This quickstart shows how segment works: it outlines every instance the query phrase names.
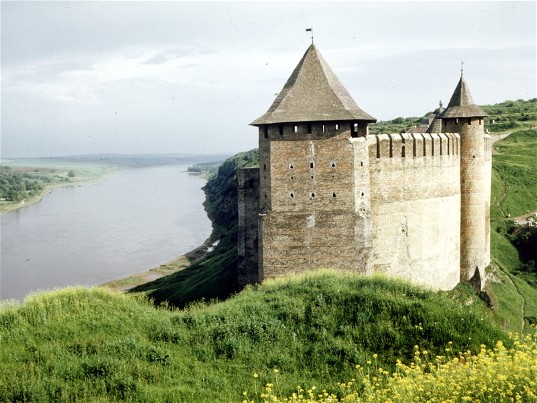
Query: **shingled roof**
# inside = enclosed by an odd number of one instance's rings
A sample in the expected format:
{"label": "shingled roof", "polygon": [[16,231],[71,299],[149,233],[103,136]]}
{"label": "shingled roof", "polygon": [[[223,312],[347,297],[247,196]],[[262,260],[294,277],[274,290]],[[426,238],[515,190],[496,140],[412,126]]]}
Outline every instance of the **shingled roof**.
{"label": "shingled roof", "polygon": [[273,103],[266,113],[250,124],[255,126],[287,122],[341,121],[357,121],[376,122],[376,119],[360,109],[320,54],[313,43],[307,50]]}
{"label": "shingled roof", "polygon": [[464,79],[461,74],[460,80],[454,92],[446,109],[440,114],[439,118],[457,118],[480,117],[488,116],[479,106],[475,104],[470,93],[470,91]]}

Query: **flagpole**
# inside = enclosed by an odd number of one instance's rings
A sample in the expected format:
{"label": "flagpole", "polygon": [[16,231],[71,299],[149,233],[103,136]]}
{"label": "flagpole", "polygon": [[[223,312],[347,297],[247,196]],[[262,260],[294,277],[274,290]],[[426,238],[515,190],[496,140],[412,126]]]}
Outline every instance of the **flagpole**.
{"label": "flagpole", "polygon": [[311,40],[312,44],[314,43],[313,38],[313,26],[309,27],[311,28],[306,28],[306,32],[311,32]]}

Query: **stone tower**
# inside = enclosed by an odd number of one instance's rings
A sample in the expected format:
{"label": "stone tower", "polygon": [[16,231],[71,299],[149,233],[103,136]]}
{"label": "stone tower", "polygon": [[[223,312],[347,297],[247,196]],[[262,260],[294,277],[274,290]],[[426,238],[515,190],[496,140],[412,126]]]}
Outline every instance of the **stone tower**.
{"label": "stone tower", "polygon": [[482,288],[485,277],[485,268],[490,262],[490,195],[491,173],[491,141],[490,136],[484,133],[484,119],[487,115],[481,108],[474,103],[468,87],[461,72],[461,77],[446,109],[440,116],[442,120],[443,132],[459,133],[461,138],[460,157],[461,203],[460,255],[461,281],[472,282],[475,286]]}
{"label": "stone tower", "polygon": [[336,267],[340,269],[367,272],[370,265],[371,241],[371,209],[369,196],[365,191],[369,185],[368,152],[367,140],[368,124],[377,120],[359,108],[325,61],[313,43],[307,50],[285,85],[267,112],[250,124],[259,128],[259,256],[259,279],[270,278],[292,272],[306,271],[317,268]]}

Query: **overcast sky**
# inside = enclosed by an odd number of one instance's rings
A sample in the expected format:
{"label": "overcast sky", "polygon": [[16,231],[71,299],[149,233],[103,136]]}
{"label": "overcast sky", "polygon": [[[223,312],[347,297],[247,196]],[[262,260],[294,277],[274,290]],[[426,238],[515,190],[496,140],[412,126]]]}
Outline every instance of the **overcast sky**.
{"label": "overcast sky", "polygon": [[490,104],[510,99],[528,99],[536,97],[536,2],[247,2],[17,2],[1,1],[1,154],[2,158],[106,153],[216,153],[245,151],[257,146],[257,129],[247,125],[267,110],[311,42],[304,28],[313,26],[315,43],[325,59],[362,109],[379,120],[422,115],[436,108],[439,100],[448,102],[460,76],[460,61],[464,60],[464,75],[477,104]]}

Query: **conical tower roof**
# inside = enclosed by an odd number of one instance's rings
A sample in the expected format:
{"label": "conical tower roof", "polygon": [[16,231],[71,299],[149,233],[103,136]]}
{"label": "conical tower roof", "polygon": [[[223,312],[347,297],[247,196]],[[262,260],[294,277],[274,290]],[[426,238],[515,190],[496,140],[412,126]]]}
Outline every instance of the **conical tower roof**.
{"label": "conical tower roof", "polygon": [[469,89],[462,75],[446,109],[440,114],[439,118],[457,118],[480,117],[488,116],[479,106],[474,103]]}
{"label": "conical tower roof", "polygon": [[376,119],[360,109],[320,54],[313,43],[307,50],[273,103],[266,113],[250,124],[255,126],[267,124],[290,122],[337,121],[360,121],[376,122]]}

